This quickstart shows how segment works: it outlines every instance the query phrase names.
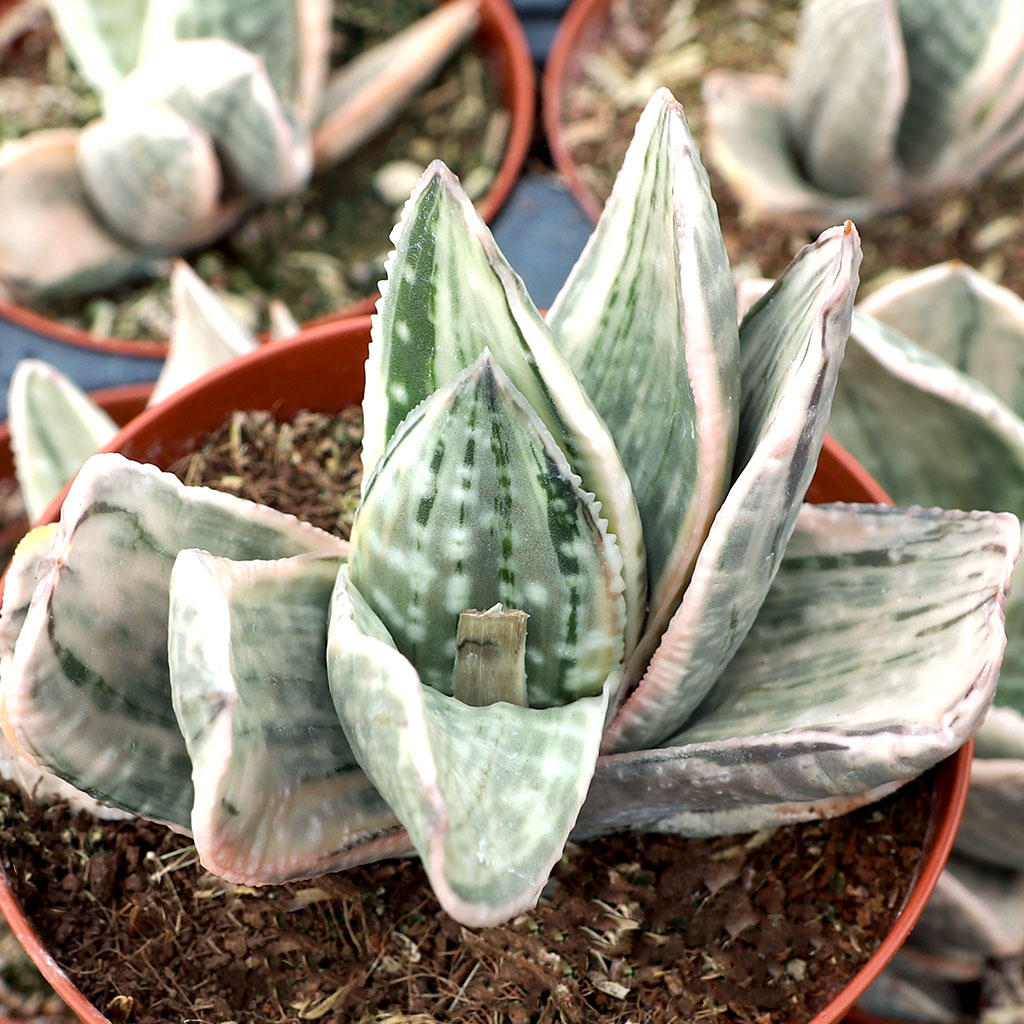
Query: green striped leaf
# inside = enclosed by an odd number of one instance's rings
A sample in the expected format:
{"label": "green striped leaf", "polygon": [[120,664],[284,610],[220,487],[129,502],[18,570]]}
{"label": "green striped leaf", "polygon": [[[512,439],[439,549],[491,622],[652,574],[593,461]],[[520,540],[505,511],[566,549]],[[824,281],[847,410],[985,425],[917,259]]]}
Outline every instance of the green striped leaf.
{"label": "green striped leaf", "polygon": [[822,190],[838,196],[854,196],[874,192],[886,181],[895,182],[899,173],[895,159],[896,137],[907,101],[909,84],[907,60],[901,35],[896,0],[810,0],[802,6],[799,37],[788,77],[787,113],[793,142],[808,180]]}
{"label": "green striped leaf", "polygon": [[8,731],[16,746],[75,786],[108,803],[187,829],[192,801],[189,758],[172,709],[167,655],[169,583],[174,557],[182,548],[199,547],[231,558],[279,558],[310,551],[345,553],[345,543],[281,512],[204,488],[186,488],[172,476],[111,453],[89,458],[64,501],[59,529],[16,643],[2,691]]}
{"label": "green striped leaf", "polygon": [[642,530],[635,500],[612,438],[552,338],[550,332],[455,177],[439,160],[431,165],[419,181],[391,238],[397,247],[387,263],[387,277],[373,327],[363,407],[365,428],[363,444],[364,483],[368,481],[389,440],[412,409],[476,360],[486,348],[545,425],[587,491],[594,493],[622,552],[626,590],[626,647],[630,650],[638,637],[646,599]]}
{"label": "green striped leaf", "polygon": [[141,0],[48,0],[47,5],[64,47],[68,50],[81,74],[97,91],[104,93],[116,86],[139,62],[146,20],[151,4]]}
{"label": "green striped leaf", "polygon": [[623,617],[621,557],[595,506],[540,420],[485,349],[482,356],[414,410],[402,424],[368,482],[351,535],[350,577],[428,687],[451,694],[459,615],[467,609],[485,610],[497,604],[529,613],[526,653],[527,690],[530,707],[546,707],[600,693],[606,679],[621,661]]}
{"label": "green striped leaf", "polygon": [[171,576],[168,649],[173,707],[191,759],[195,800],[191,817],[192,832],[202,865],[222,878],[242,884],[270,884],[323,873],[407,850],[408,842],[397,821],[357,765],[334,708],[328,683],[326,658],[329,603],[342,558],[334,554],[303,556],[274,561],[234,561],[187,549],[177,556]]}
{"label": "green striped leaf", "polygon": [[805,506],[772,588],[746,640],[688,726],[657,748],[602,757],[579,826],[584,835],[621,828],[651,828],[693,835],[727,834],[848,809],[892,788],[955,752],[975,731],[994,693],[1005,635],[1002,612],[1013,564],[1020,551],[1020,523],[1011,515],[897,509],[887,506]]}
{"label": "green striped leaf", "polygon": [[220,365],[256,349],[259,343],[251,331],[235,318],[215,294],[185,262],[176,260],[170,279],[173,317],[168,354],[148,402],[153,404]]}
{"label": "green striped leaf", "polygon": [[[1024,516],[1024,423],[986,387],[954,368],[898,332],[859,313],[855,317],[850,342],[833,405],[829,431],[858,458],[898,504],[932,504],[956,508],[988,508]],[[1008,641],[996,700],[1024,712],[1024,592],[1015,586],[1006,609]],[[1007,369],[1005,378],[1018,377]]]}
{"label": "green striped leaf", "polygon": [[473,708],[422,684],[412,664],[389,644],[387,630],[341,572],[334,596],[328,646],[328,672],[337,712],[360,764],[409,832],[443,908],[456,919],[473,927],[499,923],[534,905],[554,863],[558,861],[593,772],[611,684],[599,696],[583,697],[557,708],[530,709],[504,703]]}
{"label": "green striped leaf", "polygon": [[[774,577],[817,462],[840,363],[848,334],[860,259],[859,237],[849,221],[845,228],[833,228],[802,250],[769,292],[745,315],[740,327],[742,379],[741,416],[733,484],[714,521],[681,604],[642,676],[610,725],[604,743],[607,752],[655,745],[679,728],[711,688],[749,630]],[[632,685],[639,675],[630,667],[625,684]]]}
{"label": "green striped leaf", "polygon": [[250,196],[263,200],[289,195],[306,185],[312,170],[312,152],[308,132],[293,121],[275,91],[261,59],[236,44],[214,37],[170,43],[152,54],[106,98],[107,117],[114,122],[143,127],[157,104],[169,107],[196,128],[208,133],[231,180]]}
{"label": "green striped leaf", "polygon": [[628,472],[640,512],[646,544],[651,608],[641,649],[647,658],[679,601],[701,545],[728,484],[739,414],[739,349],[734,288],[710,186],[680,105],[663,89],[655,94],[642,116],[615,185],[594,233],[546,318],[555,337],[610,430]]}
{"label": "green striped leaf", "polygon": [[34,523],[89,456],[107,444],[118,431],[117,423],[72,381],[53,367],[39,360],[25,359],[17,364],[11,377],[9,396],[9,427],[16,474],[29,521]]}
{"label": "green striped leaf", "polygon": [[[897,149],[900,160],[914,174],[928,174],[955,132],[960,128],[961,106],[992,38],[1004,0],[902,0],[897,5],[910,79],[910,91],[898,134]],[[987,82],[993,92],[996,82]]]}

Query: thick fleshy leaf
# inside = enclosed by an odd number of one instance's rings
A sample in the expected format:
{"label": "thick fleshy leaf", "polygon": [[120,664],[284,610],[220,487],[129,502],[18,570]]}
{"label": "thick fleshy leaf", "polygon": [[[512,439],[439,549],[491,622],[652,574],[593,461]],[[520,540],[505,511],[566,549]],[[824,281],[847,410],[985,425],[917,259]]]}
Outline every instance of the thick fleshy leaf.
{"label": "thick fleshy leaf", "polygon": [[150,12],[143,44],[145,57],[149,59],[174,40],[217,38],[240,46],[261,60],[278,96],[300,123],[308,127],[315,118],[326,75],[330,37],[330,0],[149,0]]}
{"label": "thick fleshy leaf", "polygon": [[710,186],[680,105],[663,89],[653,96],[640,120],[610,198],[595,231],[551,308],[546,321],[610,430],[628,472],[643,523],[650,583],[647,658],[679,601],[699,549],[729,481],[739,415],[739,350],[734,288]]}
{"label": "thick fleshy leaf", "polygon": [[146,19],[152,4],[141,0],[47,0],[47,4],[63,45],[67,49],[84,78],[99,92],[106,93],[125,77],[139,62]]}
{"label": "thick fleshy leaf", "polygon": [[[607,730],[604,749],[609,752],[655,745],[680,728],[710,689],[750,628],[778,567],[817,462],[840,363],[848,334],[860,259],[859,237],[850,222],[843,228],[832,228],[803,250],[741,323],[742,409],[736,457],[735,480],[712,525],[683,598],[645,672]],[[644,668],[629,669],[625,685],[632,686]]]}
{"label": "thick fleshy leaf", "polygon": [[107,802],[187,829],[192,799],[189,759],[172,710],[167,655],[168,586],[174,557],[184,547],[198,547],[233,558],[278,558],[309,551],[345,553],[345,543],[281,512],[205,488],[185,488],[175,477],[111,453],[91,457],[80,471],[64,503],[59,526],[3,681],[3,728],[16,747],[79,788]]}
{"label": "thick fleshy leaf", "polygon": [[433,77],[477,23],[479,0],[447,0],[435,10],[381,44],[367,50],[334,74],[327,84],[313,141],[315,160],[318,166],[342,160],[392,121],[416,92]]}
{"label": "thick fleshy leaf", "polygon": [[802,6],[799,36],[788,79],[787,113],[793,142],[808,180],[822,190],[841,197],[871,194],[887,182],[894,183],[900,174],[894,159],[897,133],[908,95],[908,69],[895,0],[809,0]]}
{"label": "thick fleshy leaf", "polygon": [[486,352],[413,411],[398,430],[367,485],[352,532],[349,572],[353,581],[426,685],[451,695],[458,621],[463,611],[500,605],[529,613],[526,653],[527,688],[530,707],[546,707],[600,693],[606,679],[621,660],[623,619],[621,557],[596,508],[541,421]]}
{"label": "thick fleshy leaf", "polygon": [[169,646],[170,678],[174,710],[191,759],[195,801],[191,815],[192,832],[202,865],[222,878],[242,884],[269,884],[318,874],[408,850],[408,840],[391,811],[359,769],[335,711],[328,683],[326,658],[329,603],[342,559],[336,555],[295,557],[276,561],[234,561],[187,549],[177,555],[170,581]]}
{"label": "thick fleshy leaf", "polygon": [[364,488],[387,444],[408,413],[447,381],[476,361],[485,347],[539,416],[588,492],[594,493],[622,552],[626,590],[626,646],[629,651],[638,637],[646,598],[642,530],[635,500],[612,438],[554,341],[551,333],[454,175],[438,160],[421,177],[391,237],[397,248],[386,264],[387,273],[373,326],[363,407],[365,426],[363,444]]}
{"label": "thick fleshy leaf", "polygon": [[[910,90],[897,141],[898,157],[913,174],[927,175],[951,137],[960,127],[962,96],[984,58],[1004,0],[901,0],[897,5],[910,79]],[[993,92],[996,82],[988,82],[988,89]]]}
{"label": "thick fleshy leaf", "polygon": [[19,361],[12,375],[9,396],[9,426],[16,473],[29,521],[35,522],[89,456],[107,444],[118,431],[117,423],[72,381],[47,363],[33,359]]}
{"label": "thick fleshy leaf", "polygon": [[858,1010],[883,1018],[907,1021],[928,1021],[932,1024],[961,1024],[962,1014],[960,993],[954,983],[944,978],[937,977],[929,964],[919,962],[922,958],[904,945],[870,986],[857,1000]]}
{"label": "thick fleshy leaf", "polygon": [[599,696],[583,697],[561,707],[534,710],[504,703],[474,708],[422,684],[412,664],[388,643],[387,630],[341,572],[334,596],[328,646],[328,671],[336,709],[360,764],[406,828],[422,859],[433,888],[445,910],[462,923],[477,926],[495,925],[534,905],[554,863],[559,859],[593,773],[611,682]]}
{"label": "thick fleshy leaf", "polygon": [[[1024,515],[1024,423],[985,386],[952,367],[893,329],[857,313],[835,397],[829,431],[859,459],[897,504],[932,504],[955,508],[984,508]],[[1024,587],[1014,587],[1006,609],[1008,642],[997,700],[1024,712]],[[1016,359],[1004,369],[1004,377],[1013,378]]]}
{"label": "thick fleshy leaf", "polygon": [[965,263],[955,260],[906,275],[878,289],[857,305],[857,311],[881,321],[960,371],[980,381],[1019,416],[1024,415],[1024,301],[1009,289],[996,284]]}
{"label": "thick fleshy leaf", "polygon": [[[74,130],[40,131],[0,147],[0,222],[5,226],[0,235],[0,279],[15,292],[67,295],[83,294],[109,287],[134,274],[149,272],[153,265],[152,254],[138,253],[114,236],[96,217],[85,194],[77,165],[78,132]],[[60,245],[42,243],[47,239],[60,239]]]}
{"label": "thick fleshy leaf", "polygon": [[211,290],[185,262],[177,261],[171,275],[171,291],[173,319],[168,353],[148,403],[155,403],[219,365],[256,349],[259,343],[251,331],[237,320]]}
{"label": "thick fleshy leaf", "polygon": [[801,172],[787,121],[787,91],[785,82],[777,77],[714,71],[705,76],[702,92],[707,121],[706,151],[713,165],[723,176],[743,206],[755,217],[778,219],[817,228],[847,217],[859,220],[900,205],[903,201],[903,191],[892,190],[867,196],[838,197],[814,186]]}
{"label": "thick fleshy leaf", "polygon": [[260,59],[236,44],[220,39],[206,38],[175,42],[154,53],[105,100],[108,117],[133,123],[141,117],[140,109],[163,103],[209,134],[230,178],[253,198],[272,199],[291,194],[305,185],[312,171],[312,152],[307,131],[295,123],[283,107]]}
{"label": "thick fleshy leaf", "polygon": [[972,735],[992,698],[1005,637],[1001,612],[1013,565],[1020,549],[1020,527],[1013,515],[894,509],[888,506],[805,506],[774,584],[746,641],[688,727],[660,748],[602,757],[579,826],[587,834],[627,827],[705,835],[744,831],[795,818],[794,803],[803,817],[819,817],[870,790],[886,791],[950,755]]}
{"label": "thick fleshy leaf", "polygon": [[138,246],[166,252],[173,252],[206,235],[211,221],[219,219],[218,209],[223,182],[212,137],[203,129],[162,103],[149,103],[115,117],[98,117],[81,132],[77,153],[78,166],[84,188],[93,206],[115,233]]}

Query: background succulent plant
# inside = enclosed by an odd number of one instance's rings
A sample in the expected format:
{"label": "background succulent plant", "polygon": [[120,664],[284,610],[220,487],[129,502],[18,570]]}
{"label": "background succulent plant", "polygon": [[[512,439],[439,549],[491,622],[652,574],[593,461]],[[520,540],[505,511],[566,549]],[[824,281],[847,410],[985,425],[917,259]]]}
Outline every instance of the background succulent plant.
{"label": "background succulent plant", "polygon": [[[846,360],[836,393],[830,430],[864,462],[895,500],[1024,512],[1024,302],[1013,292],[992,283],[970,267],[958,262],[939,265],[908,275],[876,291],[857,307]],[[874,998],[920,1002],[923,1019],[957,1019],[949,1001],[943,1004],[944,983],[976,981],[998,960],[1024,954],[1024,684],[1024,588],[1016,582],[1006,605],[1007,646],[994,703],[977,735],[971,785],[953,859],[887,990]]]}
{"label": "background succulent plant", "polygon": [[711,157],[743,203],[754,213],[821,225],[846,216],[861,220],[907,206],[925,194],[972,183],[1020,154],[1024,139],[1024,11],[1015,0],[804,0],[797,47],[787,78],[715,72],[704,80]]}
{"label": "background succulent plant", "polygon": [[[974,729],[990,701],[1004,641],[1001,606],[1021,538],[1013,515],[851,506],[801,508],[825,430],[857,285],[858,235],[849,222],[809,245],[738,327],[731,278],[709,185],[680,107],[662,90],[648,104],[605,213],[545,322],[454,177],[439,163],[427,169],[396,228],[366,371],[363,495],[349,546],[283,515],[197,488],[109,453],[89,459],[65,500],[60,523],[36,529],[15,555],[0,621],[5,731],[16,748],[99,798],[192,832],[203,864],[226,878],[253,884],[304,876],[415,848],[445,909],[467,924],[497,923],[534,903],[567,838],[632,827],[709,836],[841,812],[884,794],[954,750]],[[483,674],[476,665],[496,648],[502,656]]]}
{"label": "background succulent plant", "polygon": [[254,203],[296,193],[307,183],[314,167],[340,160],[390,121],[419,86],[429,79],[476,23],[477,0],[453,0],[385,43],[373,48],[327,79],[331,5],[328,0],[180,0],[110,4],[100,0],[51,0],[49,6],[62,39],[85,78],[102,94],[104,114],[82,129],[40,131],[0,148],[0,216],[6,226],[0,241],[0,277],[14,293],[72,294],[93,291],[152,270],[156,260],[217,239]]}

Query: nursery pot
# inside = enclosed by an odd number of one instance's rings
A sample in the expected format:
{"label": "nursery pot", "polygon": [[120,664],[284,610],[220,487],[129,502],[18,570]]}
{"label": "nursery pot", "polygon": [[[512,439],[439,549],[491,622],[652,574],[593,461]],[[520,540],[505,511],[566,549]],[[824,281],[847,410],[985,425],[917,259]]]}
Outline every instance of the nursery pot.
{"label": "nursery pot", "polygon": [[[282,421],[303,410],[331,412],[361,400],[369,334],[369,316],[309,328],[296,338],[266,346],[215,371],[134,418],[107,448],[140,461],[151,462],[165,468],[194,447],[236,409],[271,409]],[[929,774],[932,793],[929,822],[920,861],[909,896],[889,935],[852,980],[813,1021],[820,1024],[840,1019],[903,942],[920,913],[947,858],[966,795],[970,764],[970,743]],[[60,950],[46,949],[13,894],[7,875],[11,860],[6,851],[0,858],[0,905],[16,934],[47,979],[86,1024],[109,1024],[108,1019],[68,978],[59,965]],[[876,483],[840,446],[827,439],[809,495],[812,500],[885,501],[885,496]],[[51,522],[59,513],[60,497],[49,508],[43,519]]]}
{"label": "nursery pot", "polygon": [[[58,365],[86,389],[120,383],[155,380],[167,350],[166,342],[129,340],[93,334],[31,310],[13,300],[4,298],[0,289],[0,379],[7,379],[19,359],[32,356]],[[477,204],[483,218],[489,223],[499,211],[516,182],[532,138],[535,107],[535,71],[522,25],[508,0],[481,0],[477,38],[488,55],[490,76],[499,83],[502,98],[511,118],[504,153],[489,189]],[[318,319],[326,321],[372,311],[376,298],[370,296],[349,307]],[[15,5],[19,0],[0,0],[0,16]]]}

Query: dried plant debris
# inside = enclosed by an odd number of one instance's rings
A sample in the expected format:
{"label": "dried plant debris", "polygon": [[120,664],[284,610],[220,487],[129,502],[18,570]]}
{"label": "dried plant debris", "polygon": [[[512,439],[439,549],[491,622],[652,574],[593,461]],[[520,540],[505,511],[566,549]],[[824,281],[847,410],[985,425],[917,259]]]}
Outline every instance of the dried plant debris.
{"label": "dried plant debris", "polygon": [[[701,89],[704,75],[715,68],[786,75],[799,23],[799,0],[613,0],[610,30],[579,58],[579,71],[563,99],[563,121],[568,125],[567,142],[588,188],[603,203],[622,160],[640,110],[655,86],[668,86],[682,102],[698,145],[706,152]],[[860,225],[863,245],[862,296],[890,277],[958,257],[994,280],[1024,295],[1024,217],[1020,209],[1020,177],[990,178],[967,190],[938,195],[901,214],[886,216]],[[744,276],[778,276],[788,263],[792,252],[811,237],[788,229],[752,224],[742,216],[727,186],[707,161],[731,263]]]}
{"label": "dried plant debris", "polygon": [[[418,174],[434,158],[442,158],[461,175],[475,199],[487,192],[503,157],[511,118],[499,92],[500,83],[479,40],[470,39],[390,129],[337,167],[319,173],[302,195],[260,207],[218,245],[188,257],[202,277],[219,292],[229,295],[233,310],[256,331],[266,329],[268,300],[280,299],[301,322],[327,315],[374,295],[389,247],[388,235],[411,185],[412,168]],[[0,53],[0,141],[42,128],[84,124],[97,115],[97,100],[71,66],[46,18]],[[166,339],[171,319],[166,281],[148,281],[85,300],[67,300],[38,306],[38,312],[99,336]],[[395,0],[367,5],[338,0],[334,4],[331,67],[340,67],[367,46],[387,38],[436,6],[432,0]]]}
{"label": "dried plant debris", "polygon": [[28,914],[80,988],[113,1020],[160,1024],[176,1019],[247,1024],[316,1020],[381,1022],[403,1020],[516,1024],[712,1021],[761,1023],[809,1020],[857,971],[895,919],[918,859],[931,797],[928,781],[915,781],[884,802],[840,819],[709,841],[657,836],[617,836],[569,847],[537,909],[500,928],[467,930],[439,910],[417,860],[389,861],[290,885],[261,889],[229,885],[203,872],[188,841],[148,822],[102,823],[20,799],[11,786],[0,801],[0,828],[6,869]]}

